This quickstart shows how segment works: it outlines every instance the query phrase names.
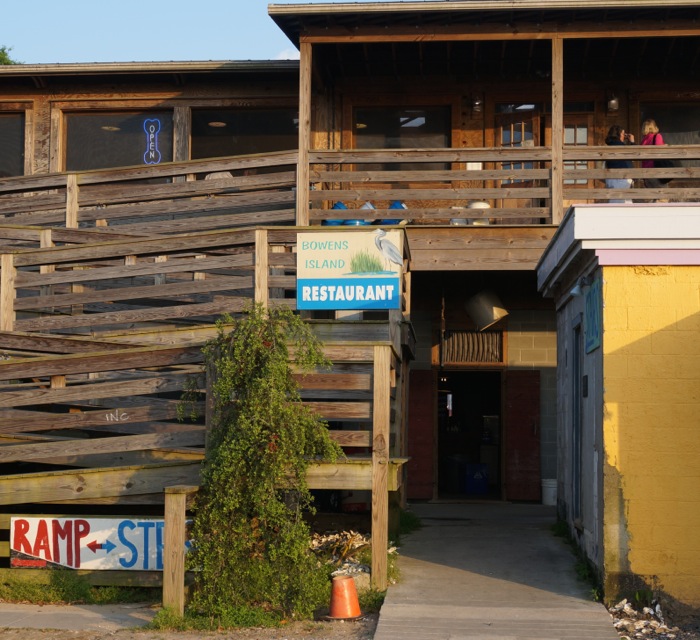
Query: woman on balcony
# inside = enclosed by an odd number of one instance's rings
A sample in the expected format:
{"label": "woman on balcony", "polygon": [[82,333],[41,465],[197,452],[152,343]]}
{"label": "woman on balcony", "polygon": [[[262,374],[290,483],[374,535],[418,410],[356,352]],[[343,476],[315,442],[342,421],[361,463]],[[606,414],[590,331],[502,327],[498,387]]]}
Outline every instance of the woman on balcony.
{"label": "woman on balcony", "polygon": [[[641,145],[665,145],[664,140],[654,119],[646,119],[642,125],[642,133],[643,137]],[[670,180],[668,179],[645,178],[644,183],[647,188],[657,188],[665,186]],[[642,160],[642,168],[649,168],[670,166],[670,163],[656,160]]]}
{"label": "woman on balcony", "polygon": [[[623,128],[618,125],[612,125],[609,130],[605,141],[606,145],[615,146],[630,144],[634,144],[634,136],[625,132]],[[606,188],[615,189],[629,189],[632,185],[634,181],[630,178],[608,178],[605,180]],[[606,167],[610,169],[616,169],[633,168],[632,160],[619,159],[606,161]],[[621,199],[610,199],[609,203],[631,203],[631,200]]]}

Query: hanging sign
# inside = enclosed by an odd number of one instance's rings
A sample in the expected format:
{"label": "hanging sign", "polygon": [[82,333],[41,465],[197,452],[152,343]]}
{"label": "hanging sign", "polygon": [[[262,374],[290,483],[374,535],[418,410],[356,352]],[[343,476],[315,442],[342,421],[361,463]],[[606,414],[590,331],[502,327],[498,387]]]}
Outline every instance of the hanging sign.
{"label": "hanging sign", "polygon": [[158,136],[161,126],[160,120],[156,119],[146,119],[144,122],[144,130],[146,134],[146,150],[144,154],[144,164],[157,164],[161,162],[161,154],[158,148]]}
{"label": "hanging sign", "polygon": [[372,232],[320,233],[297,233],[297,309],[336,310],[401,309],[401,277],[403,269],[403,258],[401,250],[401,232],[377,229]]}
{"label": "hanging sign", "polygon": [[17,568],[35,568],[64,567],[74,569],[105,570],[154,570],[159,571],[163,570],[164,520],[149,518],[114,518],[12,517],[10,528],[10,566]]}

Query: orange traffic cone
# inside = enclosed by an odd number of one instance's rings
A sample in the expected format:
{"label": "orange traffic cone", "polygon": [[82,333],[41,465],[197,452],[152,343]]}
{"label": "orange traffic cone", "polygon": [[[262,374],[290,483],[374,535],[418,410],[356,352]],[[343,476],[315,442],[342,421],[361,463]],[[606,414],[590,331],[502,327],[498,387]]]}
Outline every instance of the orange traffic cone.
{"label": "orange traffic cone", "polygon": [[349,620],[361,617],[361,613],[354,578],[346,575],[333,576],[332,583],[332,590],[331,595],[330,610],[328,618],[334,620]]}

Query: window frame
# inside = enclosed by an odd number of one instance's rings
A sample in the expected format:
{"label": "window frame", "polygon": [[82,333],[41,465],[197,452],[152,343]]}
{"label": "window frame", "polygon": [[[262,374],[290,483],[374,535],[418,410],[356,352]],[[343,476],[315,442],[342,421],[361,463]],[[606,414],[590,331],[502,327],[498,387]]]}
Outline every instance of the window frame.
{"label": "window frame", "polygon": [[22,176],[33,175],[34,161],[34,139],[33,135],[34,127],[34,105],[32,101],[20,101],[6,102],[0,101],[0,112],[4,115],[19,115],[24,117],[23,138],[23,171]]}

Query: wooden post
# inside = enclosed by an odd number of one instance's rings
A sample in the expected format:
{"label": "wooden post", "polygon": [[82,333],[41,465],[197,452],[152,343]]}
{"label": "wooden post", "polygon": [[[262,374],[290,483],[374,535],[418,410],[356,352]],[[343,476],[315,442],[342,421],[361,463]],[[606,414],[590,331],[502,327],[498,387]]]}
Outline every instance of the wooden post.
{"label": "wooden post", "polygon": [[67,174],[66,193],[66,217],[65,224],[66,228],[78,228],[78,213],[79,205],[78,203],[79,191],[76,174]]}
{"label": "wooden post", "polygon": [[563,218],[564,213],[563,208],[563,152],[564,138],[563,107],[564,103],[563,86],[564,71],[563,66],[563,39],[555,36],[552,41],[552,156],[551,179],[551,212],[553,224],[559,224]]}
{"label": "wooden post", "polygon": [[371,579],[372,587],[382,592],[387,589],[388,513],[389,504],[388,487],[389,439],[390,429],[390,388],[391,348],[387,346],[374,346],[374,366],[372,456],[372,507],[371,538],[372,556]]}
{"label": "wooden post", "polygon": [[165,488],[165,512],[163,566],[163,606],[171,609],[181,616],[184,616],[185,596],[185,572],[186,510],[188,497],[196,492],[198,488],[194,486],[180,485]]}
{"label": "wooden post", "polygon": [[300,42],[300,87],[299,110],[299,135],[298,152],[296,205],[297,213],[296,217],[298,226],[309,226],[309,153],[311,142],[311,93],[312,71],[312,45],[307,42]]}
{"label": "wooden post", "polygon": [[255,302],[261,304],[267,308],[269,303],[269,266],[268,243],[268,231],[263,229],[258,229],[255,233]]}
{"label": "wooden post", "polygon": [[[40,230],[40,248],[47,248],[55,246],[52,237],[52,228],[48,228]],[[40,274],[47,274],[55,272],[55,265],[42,264],[40,267]],[[42,285],[40,289],[40,296],[52,295],[53,289],[51,285]],[[53,313],[54,307],[44,308],[43,311],[47,313]]]}
{"label": "wooden post", "polygon": [[14,266],[14,259],[12,254],[2,254],[0,257],[0,331],[14,331],[15,312],[14,308],[15,290],[16,270]]}

